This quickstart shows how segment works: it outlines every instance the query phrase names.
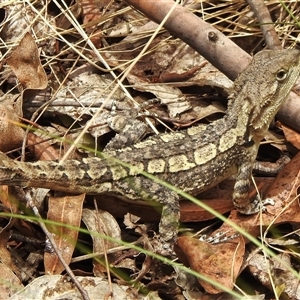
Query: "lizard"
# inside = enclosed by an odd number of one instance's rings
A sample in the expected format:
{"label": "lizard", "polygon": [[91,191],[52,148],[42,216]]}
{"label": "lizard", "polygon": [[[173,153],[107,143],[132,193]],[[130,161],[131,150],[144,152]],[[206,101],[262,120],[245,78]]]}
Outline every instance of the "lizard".
{"label": "lizard", "polygon": [[[180,196],[175,192],[141,174],[138,170],[154,175],[188,193],[195,195],[217,184],[232,175],[237,174],[232,197],[235,208],[242,214],[253,214],[258,212],[263,206],[257,198],[253,201],[248,197],[248,192],[253,164],[256,157],[260,142],[264,137],[272,120],[287,97],[299,75],[300,69],[300,51],[295,49],[284,50],[265,50],[256,54],[250,64],[237,78],[234,83],[232,92],[229,96],[226,116],[207,125],[199,124],[183,130],[151,136],[142,141],[120,149],[105,149],[100,157],[88,157],[81,160],[21,162],[9,158],[4,153],[0,153],[0,184],[47,188],[64,192],[98,194],[113,194],[126,201],[153,201],[162,204],[162,213],[159,227],[160,239],[164,245],[171,245],[176,241],[180,210],[179,205]],[[110,158],[111,157],[135,167],[122,165]],[[272,201],[265,201],[266,205]]]}

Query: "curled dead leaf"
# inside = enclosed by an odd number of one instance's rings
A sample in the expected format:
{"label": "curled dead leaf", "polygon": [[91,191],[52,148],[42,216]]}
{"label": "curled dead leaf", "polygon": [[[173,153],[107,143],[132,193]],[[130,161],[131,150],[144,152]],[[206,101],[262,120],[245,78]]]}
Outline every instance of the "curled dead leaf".
{"label": "curled dead leaf", "polygon": [[47,77],[45,72],[42,66],[40,61],[38,49],[36,44],[31,34],[27,32],[22,39],[18,45],[7,59],[7,62],[10,66],[17,77],[19,81],[25,89],[45,89],[47,86]]}
{"label": "curled dead leaf", "polygon": [[0,143],[0,151],[5,152],[21,146],[25,135],[23,129],[19,125],[19,117],[11,106],[6,105],[0,103],[0,132],[1,136]]}

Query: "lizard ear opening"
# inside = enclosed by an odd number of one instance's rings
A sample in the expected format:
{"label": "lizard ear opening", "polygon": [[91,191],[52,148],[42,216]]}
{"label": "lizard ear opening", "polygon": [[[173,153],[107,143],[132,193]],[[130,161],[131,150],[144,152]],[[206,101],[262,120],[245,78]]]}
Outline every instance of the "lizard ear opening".
{"label": "lizard ear opening", "polygon": [[288,73],[286,70],[282,69],[278,71],[276,77],[276,79],[280,82],[284,81],[287,77]]}

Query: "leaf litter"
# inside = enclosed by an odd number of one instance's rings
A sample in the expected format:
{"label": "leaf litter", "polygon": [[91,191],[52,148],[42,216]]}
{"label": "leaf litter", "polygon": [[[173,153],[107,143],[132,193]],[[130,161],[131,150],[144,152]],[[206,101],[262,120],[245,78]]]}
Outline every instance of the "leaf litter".
{"label": "leaf litter", "polygon": [[[55,138],[68,137],[75,140],[90,119],[101,109],[87,133],[90,137],[88,147],[96,149],[103,148],[106,139],[114,133],[108,122],[114,112],[128,116],[151,98],[157,98],[160,104],[149,107],[153,125],[159,124],[154,120],[158,116],[176,129],[200,120],[206,122],[223,115],[226,105],[224,99],[230,91],[232,82],[186,44],[163,31],[154,40],[143,57],[136,63],[123,84],[118,83],[115,75],[124,72],[158,26],[122,2],[102,1],[101,6],[95,6],[93,1],[76,1],[68,7],[55,1],[44,3],[21,1],[17,3],[3,2],[1,6],[5,13],[1,27],[2,50],[1,89],[1,135],[0,150],[6,152],[15,149],[20,150],[25,139],[30,146],[26,151],[26,157],[43,157],[56,160],[69,150],[68,145]],[[89,242],[90,249],[78,247],[82,234],[73,229],[64,229],[55,233],[60,252],[65,252],[67,264],[73,261],[72,269],[84,277],[78,277],[84,287],[86,281],[100,280],[95,285],[103,287],[103,298],[111,292],[127,299],[170,297],[174,298],[199,299],[206,293],[215,294],[221,291],[204,281],[193,281],[193,285],[176,285],[176,279],[185,272],[154,260],[148,261],[143,254],[136,250],[117,247],[115,243],[102,245],[94,235]],[[32,244],[30,252],[43,252],[40,245],[31,241],[44,235],[32,221],[24,219],[23,224],[11,218],[10,224],[2,229],[1,247],[4,260],[0,266],[6,268],[7,276],[16,289],[27,287],[19,294],[10,299],[31,299],[33,290],[43,292],[42,286],[52,291],[53,295],[61,297],[75,288],[64,276],[58,275],[64,270],[50,246],[44,253],[44,270],[40,270],[40,258],[35,256],[30,277],[22,277],[26,266],[11,260],[24,251],[29,242],[10,238],[9,230],[25,232]],[[246,254],[248,240],[240,237],[230,242],[217,245],[209,245],[189,236],[183,236],[178,239],[178,246],[183,254],[178,257],[195,270],[231,289],[235,287],[235,281],[245,267],[242,259]],[[298,184],[299,161],[298,154],[281,172],[273,183],[267,190],[266,195],[276,199],[276,205],[267,209],[270,214],[260,219],[256,216],[244,218],[233,211],[228,217],[253,236],[258,236],[262,224],[269,230],[284,223],[298,224]],[[151,223],[158,221],[159,213],[151,208],[134,208],[132,204],[120,204],[107,199],[107,210],[115,212],[104,220],[106,226],[116,228],[116,235],[106,228],[103,233],[128,241],[135,241],[142,235],[141,245],[148,245],[145,234],[155,233]],[[237,0],[212,6],[205,2],[204,13],[207,21],[214,20],[216,27],[234,37],[240,45],[246,46],[244,36],[248,36],[254,18],[250,11]],[[60,222],[79,228],[81,218],[89,230],[96,231],[102,220],[98,208],[80,210],[84,206],[91,207],[92,200],[81,195],[78,202],[70,195],[42,201],[49,206],[47,220]],[[201,220],[212,218],[197,207],[187,208],[182,204],[182,220],[192,227]],[[227,203],[223,188],[212,193],[211,206],[224,213],[232,210],[231,198]],[[124,216],[126,210],[142,216],[140,227],[124,230],[122,222],[116,222],[115,218]],[[298,293],[283,286],[283,279],[292,286],[294,280],[290,268],[285,268],[278,277],[275,285],[292,298]],[[74,256],[80,256],[89,252],[94,253],[110,252],[116,249],[105,263],[99,259],[84,263],[74,260]],[[1,200],[6,210],[16,212],[25,210],[6,203],[3,199],[13,199],[14,193],[6,191]],[[140,285],[134,284],[129,290],[123,283],[125,279],[139,278]],[[8,283],[1,284],[1,294],[11,296],[14,292],[13,287],[8,291]],[[251,48],[260,38],[260,32],[252,28]],[[32,125],[35,130],[28,134],[19,126],[21,122]],[[78,158],[89,154],[76,148],[74,156]],[[254,262],[249,260],[246,264],[249,268],[249,272],[255,274]],[[233,230],[224,223],[216,232]],[[280,12],[283,18],[282,8],[276,2],[271,8]],[[232,12],[233,20],[224,19],[224,13]],[[118,284],[107,282],[108,272]],[[145,264],[149,264],[140,278],[135,272],[141,272]],[[268,291],[273,288],[258,277]],[[53,141],[44,148],[46,136]],[[269,262],[264,271],[275,270]],[[297,146],[294,133],[289,141]],[[110,69],[108,73],[105,65],[99,58],[99,54]],[[147,290],[148,297],[136,293]],[[126,276],[118,272],[122,265]],[[144,220],[151,222],[144,230]],[[91,44],[86,43],[85,34],[89,37]],[[14,251],[6,251],[9,243]],[[131,97],[124,91],[124,87],[131,92]],[[117,83],[117,89],[107,100]],[[43,155],[45,148],[51,155]],[[59,286],[61,282],[65,288],[63,292]],[[25,154],[14,152],[15,157]],[[289,254],[287,262],[290,258],[296,256]],[[66,219],[69,213],[72,219]],[[115,265],[115,269],[106,267]],[[285,32],[279,30],[281,36]],[[287,22],[287,17],[281,23]]]}

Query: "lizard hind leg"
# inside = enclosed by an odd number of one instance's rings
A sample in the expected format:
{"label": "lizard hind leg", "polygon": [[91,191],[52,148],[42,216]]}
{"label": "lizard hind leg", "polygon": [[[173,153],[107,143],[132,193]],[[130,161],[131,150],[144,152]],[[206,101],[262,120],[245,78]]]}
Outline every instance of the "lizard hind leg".
{"label": "lizard hind leg", "polygon": [[172,254],[173,250],[173,246],[176,241],[178,231],[180,215],[179,196],[175,192],[160,184],[150,179],[143,176],[139,176],[132,178],[124,178],[124,179],[114,183],[112,190],[126,192],[126,197],[130,199],[142,200],[146,204],[153,205],[158,202],[162,207],[161,219],[159,225],[159,233],[160,249],[156,252]]}

